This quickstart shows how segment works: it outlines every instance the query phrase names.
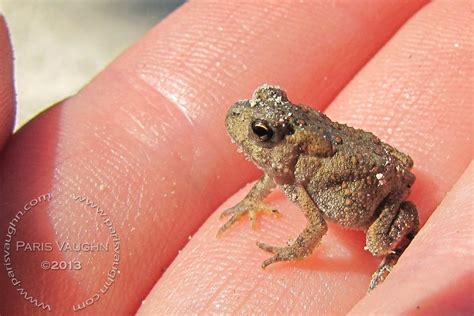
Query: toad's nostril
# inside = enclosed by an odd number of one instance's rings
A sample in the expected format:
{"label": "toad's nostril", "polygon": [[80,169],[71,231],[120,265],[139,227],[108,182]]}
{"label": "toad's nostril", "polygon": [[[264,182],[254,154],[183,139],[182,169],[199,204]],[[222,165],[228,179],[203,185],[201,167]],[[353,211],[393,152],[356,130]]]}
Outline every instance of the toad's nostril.
{"label": "toad's nostril", "polygon": [[232,109],[232,112],[231,110],[232,115],[236,116],[240,115],[240,112],[236,109]]}

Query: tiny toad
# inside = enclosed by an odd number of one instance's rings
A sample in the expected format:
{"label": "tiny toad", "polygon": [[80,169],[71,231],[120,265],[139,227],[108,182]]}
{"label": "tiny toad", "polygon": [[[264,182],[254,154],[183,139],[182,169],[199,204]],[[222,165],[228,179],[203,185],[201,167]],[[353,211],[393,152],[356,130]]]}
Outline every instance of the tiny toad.
{"label": "tiny toad", "polygon": [[221,218],[229,217],[228,221],[218,230],[220,235],[246,213],[254,227],[257,212],[278,213],[262,200],[278,185],[290,200],[298,205],[308,221],[305,229],[287,246],[277,247],[257,242],[258,247],[274,255],[263,262],[262,269],[275,262],[301,259],[311,254],[327,231],[326,221],[333,221],[345,227],[366,230],[366,249],[376,256],[385,256],[371,280],[369,291],[382,282],[417,232],[419,224],[418,214],[414,203],[405,200],[416,178],[410,170],[414,163],[409,156],[383,142],[371,133],[331,121],[325,114],[302,105],[291,104],[283,90],[273,86],[263,85],[254,92],[251,99],[236,102],[227,113],[225,125],[232,139],[251,161],[263,170],[264,174],[240,203],[222,213]]}

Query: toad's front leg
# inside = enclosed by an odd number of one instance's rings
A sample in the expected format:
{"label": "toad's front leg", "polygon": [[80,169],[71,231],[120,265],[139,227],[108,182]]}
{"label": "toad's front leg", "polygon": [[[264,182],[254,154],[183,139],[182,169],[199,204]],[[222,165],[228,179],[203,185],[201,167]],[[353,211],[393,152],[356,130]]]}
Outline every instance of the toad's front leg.
{"label": "toad's front leg", "polygon": [[304,213],[307,220],[307,224],[304,230],[300,233],[298,237],[287,246],[283,247],[274,247],[263,243],[257,242],[257,245],[264,250],[273,253],[274,255],[262,263],[262,269],[275,262],[284,261],[291,261],[301,259],[311,254],[314,249],[325,234],[327,230],[327,226],[321,212],[309,195],[304,187],[300,185],[295,188],[297,196],[296,201],[300,208]]}
{"label": "toad's front leg", "polygon": [[279,214],[277,210],[263,202],[264,198],[269,195],[275,186],[274,180],[267,175],[265,175],[259,179],[242,201],[235,206],[223,212],[220,217],[221,219],[230,216],[229,220],[223,225],[222,225],[217,234],[218,237],[244,215],[248,214],[252,227],[255,228],[256,220],[256,213],[261,212],[277,215]]}

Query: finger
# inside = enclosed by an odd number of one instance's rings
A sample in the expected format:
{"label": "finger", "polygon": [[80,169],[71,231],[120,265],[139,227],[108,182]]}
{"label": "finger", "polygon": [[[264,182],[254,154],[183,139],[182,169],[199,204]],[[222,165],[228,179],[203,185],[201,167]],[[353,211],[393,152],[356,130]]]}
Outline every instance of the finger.
{"label": "finger", "polygon": [[[177,23],[176,19],[170,18],[153,31],[113,67],[133,73],[132,79],[139,79],[177,105],[178,109],[194,124],[204,126],[223,117],[231,102],[250,94],[259,85],[266,82],[282,85],[302,102],[308,101],[321,108],[325,107],[357,71],[382,46],[398,27],[426,1],[406,1],[402,3],[394,1],[368,5],[344,2],[337,3],[281,4],[268,3],[261,5],[239,3],[218,5],[205,1],[186,7],[188,16],[186,23]],[[223,131],[221,127],[210,130],[210,139],[217,142],[222,138],[218,133],[215,141],[212,131]],[[167,50],[171,42],[174,51]],[[179,38],[174,34],[184,34]],[[181,58],[175,59],[177,52]]]}
{"label": "finger", "polygon": [[9,37],[8,30],[4,17],[0,13],[0,150],[2,149],[11,133],[14,125],[15,105],[15,96],[13,80],[13,57],[10,39]]}
{"label": "finger", "polygon": [[469,26],[473,21],[472,16],[466,13],[469,11],[467,2],[458,2],[454,5],[435,2],[429,5],[386,45],[384,50],[365,67],[363,72],[354,80],[326,111],[329,116],[356,127],[362,127],[373,132],[410,155],[414,159],[417,179],[412,196],[421,214],[421,221],[425,221],[450,188],[457,180],[468,165],[474,155],[474,126],[471,122],[474,118],[472,93],[474,69],[472,30]]}
{"label": "finger", "polygon": [[[107,293],[87,306],[89,312],[125,313],[135,311],[141,300],[187,240],[212,210],[231,192],[256,174],[253,167],[243,162],[229,143],[223,127],[223,115],[229,104],[246,95],[258,84],[268,81],[288,86],[303,101],[318,95],[318,101],[323,107],[406,19],[422,5],[424,1],[392,1],[363,7],[350,1],[337,4],[285,4],[187,3],[114,63],[77,96],[48,111],[33,121],[14,138],[2,158],[0,195],[5,209],[0,215],[3,222],[2,231],[18,209],[36,197],[52,191],[51,205],[31,212],[21,224],[32,240],[84,242],[108,240],[114,247],[115,236],[98,220],[105,216],[120,238],[120,273]],[[61,311],[69,311],[72,304],[86,300],[107,281],[106,274],[116,258],[111,250],[106,253],[61,252],[56,249],[51,253],[35,252],[35,260],[26,253],[13,259],[23,282],[33,294],[40,292]],[[38,262],[49,256],[69,262],[81,260],[87,265],[73,273],[45,273],[38,270]],[[2,282],[5,300],[1,307],[4,314],[35,310],[6,282]],[[66,287],[69,295],[61,296]]]}
{"label": "finger", "polygon": [[474,285],[474,269],[471,263],[474,262],[473,229],[472,223],[474,219],[472,213],[473,207],[472,194],[474,186],[474,164],[471,164],[440,204],[399,262],[397,268],[379,288],[361,301],[351,311],[352,315],[377,314],[422,314],[426,315],[461,314],[467,314],[474,310],[474,303],[472,299],[472,289]]}
{"label": "finger", "polygon": [[[472,24],[468,4],[454,5],[436,2],[427,6],[414,16],[354,79],[329,108],[327,112],[331,118],[373,131],[384,139],[409,153],[415,160],[417,179],[414,194],[409,198],[415,201],[424,220],[460,176],[472,157],[471,101],[472,73],[472,31],[468,26]],[[365,239],[363,233],[343,231],[332,225],[314,255],[302,262],[282,265],[262,272],[257,266],[267,258],[252,244],[255,239],[273,244],[284,243],[285,238],[296,235],[304,227],[305,219],[278,194],[276,200],[284,211],[283,219],[276,221],[263,220],[262,229],[254,233],[239,224],[221,241],[214,241],[212,232],[219,227],[215,214],[206,222],[152,291],[142,308],[143,313],[215,312],[230,313],[312,313],[316,314],[345,313],[366,293],[370,278],[380,260],[363,251]],[[223,208],[231,206],[243,197],[239,194],[226,203]],[[410,93],[410,99],[403,94],[407,89]]]}

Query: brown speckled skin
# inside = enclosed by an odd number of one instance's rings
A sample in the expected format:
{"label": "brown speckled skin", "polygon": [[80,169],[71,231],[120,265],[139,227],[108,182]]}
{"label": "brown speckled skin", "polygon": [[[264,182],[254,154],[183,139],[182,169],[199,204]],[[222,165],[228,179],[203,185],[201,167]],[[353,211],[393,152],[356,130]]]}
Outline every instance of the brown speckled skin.
{"label": "brown speckled skin", "polygon": [[345,227],[367,230],[366,248],[374,255],[385,255],[384,260],[374,274],[369,289],[370,290],[383,280],[418,230],[418,216],[416,208],[411,202],[404,201],[416,177],[410,172],[413,162],[409,156],[382,142],[371,133],[331,121],[327,116],[306,106],[292,104],[287,98],[286,93],[277,87],[263,85],[254,92],[252,99],[236,102],[226,116],[226,127],[232,139],[246,155],[251,160],[266,174],[258,181],[241,203],[223,213],[221,217],[230,216],[229,220],[219,231],[219,235],[245,214],[249,214],[251,221],[255,223],[255,215],[257,211],[278,212],[262,202],[276,185],[280,186],[290,200],[298,204],[308,220],[306,228],[292,243],[284,247],[274,247],[258,242],[259,247],[275,255],[263,262],[263,268],[274,262],[293,260],[305,257],[311,253],[327,230],[325,220],[333,221]]}

